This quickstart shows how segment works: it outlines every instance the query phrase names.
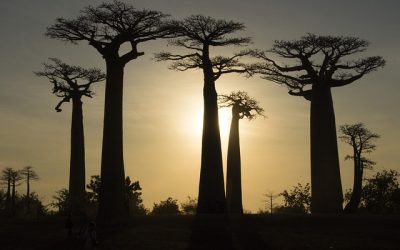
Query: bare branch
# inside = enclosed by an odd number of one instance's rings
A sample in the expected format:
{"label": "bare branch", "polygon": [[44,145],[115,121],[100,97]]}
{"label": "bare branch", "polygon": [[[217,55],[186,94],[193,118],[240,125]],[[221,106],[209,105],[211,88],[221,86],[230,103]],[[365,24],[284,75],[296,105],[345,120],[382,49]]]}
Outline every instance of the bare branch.
{"label": "bare branch", "polygon": [[218,95],[218,101],[219,107],[232,107],[234,113],[235,111],[240,119],[246,118],[249,120],[255,119],[258,115],[259,116],[265,117],[264,110],[255,99],[248,96],[247,92],[241,91],[236,91],[238,92],[233,92],[228,95]]}

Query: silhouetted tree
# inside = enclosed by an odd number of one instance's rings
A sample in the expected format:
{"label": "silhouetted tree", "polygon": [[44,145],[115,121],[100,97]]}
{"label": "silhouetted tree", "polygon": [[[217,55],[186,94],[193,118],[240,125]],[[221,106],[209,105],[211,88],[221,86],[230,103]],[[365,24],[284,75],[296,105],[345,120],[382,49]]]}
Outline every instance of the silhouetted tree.
{"label": "silhouetted tree", "polygon": [[66,215],[69,214],[70,208],[69,201],[70,203],[69,196],[70,198],[69,192],[67,189],[63,188],[59,190],[57,190],[55,195],[52,196],[53,200],[54,199],[50,205],[58,209],[58,214],[62,215]]}
{"label": "silhouetted tree", "polygon": [[11,170],[10,174],[11,176],[11,189],[12,187],[11,196],[11,212],[12,216],[15,216],[16,214],[16,200],[17,196],[16,191],[16,186],[20,185],[20,181],[22,180],[22,175],[21,177],[20,171],[15,170]]}
{"label": "silhouetted tree", "polygon": [[380,137],[378,134],[372,132],[365,127],[363,123],[358,123],[350,125],[346,124],[340,126],[340,130],[341,134],[339,137],[342,141],[352,146],[353,151],[353,155],[347,155],[345,159],[352,159],[354,164],[354,179],[352,193],[350,200],[345,207],[344,212],[351,213],[355,213],[357,210],[360,203],[362,190],[362,186],[363,174],[364,169],[371,169],[375,163],[369,159],[363,156],[365,153],[369,153],[375,150],[377,146],[372,142],[376,139]]}
{"label": "silhouetted tree", "polygon": [[[62,99],[55,108],[57,112],[62,112],[61,105],[65,102],[72,100],[71,144],[70,166],[69,187],[70,200],[69,202],[72,215],[85,215],[85,159],[84,136],[83,119],[82,100],[82,96],[84,96],[92,98],[93,93],[91,89],[92,84],[105,80],[105,75],[97,68],[87,69],[77,66],[71,66],[55,58],[50,58],[51,63],[44,63],[44,70],[36,73],[35,75],[47,77],[53,85],[53,93]],[[82,80],[85,83],[77,83]]]}
{"label": "silhouetted tree", "polygon": [[[129,175],[125,179],[125,204],[128,208],[129,214],[132,215],[143,215],[147,213],[147,209],[144,207],[142,198],[141,197],[142,193],[138,191],[142,190],[139,181],[131,182]],[[87,195],[89,203],[97,205],[98,201],[101,183],[101,179],[99,175],[92,175],[91,178],[90,183],[86,186],[88,190]]]}
{"label": "silhouetted tree", "polygon": [[196,214],[197,206],[197,199],[193,198],[192,199],[189,195],[187,198],[188,198],[187,201],[180,204],[181,208],[183,213],[187,215],[192,215]]}
{"label": "silhouetted tree", "polygon": [[7,214],[10,214],[11,210],[11,193],[12,175],[13,169],[9,167],[5,167],[7,168],[3,169],[0,177],[1,182],[6,184],[7,187],[6,192],[5,205],[5,209]]}
{"label": "silhouetted tree", "polygon": [[152,214],[158,215],[165,214],[179,214],[182,212],[179,210],[179,206],[176,199],[169,197],[164,201],[160,201],[160,204],[154,203],[152,211]]}
{"label": "silhouetted tree", "polygon": [[91,203],[98,203],[99,199],[100,188],[100,184],[101,180],[99,175],[92,175],[89,184],[86,185],[87,189],[89,190],[87,193],[88,201]]}
{"label": "silhouetted tree", "polygon": [[[170,31],[162,26],[165,16],[162,12],[147,10],[139,10],[128,4],[118,1],[114,1],[110,3],[105,2],[96,7],[88,6],[81,11],[81,15],[74,19],[58,18],[55,24],[48,28],[46,33],[48,37],[74,43],[81,41],[86,41],[98,51],[105,60],[107,77],[106,82],[102,156],[101,169],[102,182],[98,218],[110,221],[127,216],[128,212],[124,204],[124,182],[125,178],[123,158],[123,127],[122,123],[123,85],[123,76],[125,64],[145,54],[138,51],[138,44],[168,36]],[[121,55],[119,49],[125,43],[131,44],[131,50]]]}
{"label": "silhouetted tree", "polygon": [[[356,60],[354,55],[366,50],[369,44],[366,40],[354,37],[330,36],[320,36],[309,34],[300,39],[291,41],[275,41],[273,47],[268,52],[284,59],[283,63],[279,63],[263,52],[254,52],[256,57],[263,59],[264,63],[258,64],[257,71],[264,79],[287,86],[290,95],[301,96],[311,102],[311,117],[310,121],[311,139],[311,176],[312,198],[312,212],[319,213],[341,213],[343,198],[340,175],[334,110],[331,92],[331,88],[345,86],[361,78],[365,75],[385,65],[385,61],[379,56],[368,57]],[[295,61],[291,66],[286,61]],[[346,60],[347,56],[351,58]]]}
{"label": "silhouetted tree", "polygon": [[298,183],[296,187],[295,185],[292,190],[286,191],[288,190],[284,190],[281,194],[280,192],[280,196],[282,196],[284,200],[284,205],[276,209],[279,214],[279,212],[284,213],[310,213],[311,197],[310,189],[310,185],[308,182],[304,187],[302,184]]}
{"label": "silhouetted tree", "polygon": [[376,173],[373,177],[366,179],[366,183],[362,189],[361,206],[371,213],[400,213],[400,184],[397,178],[400,176],[399,172],[392,170],[385,170]]}
{"label": "silhouetted tree", "polygon": [[26,199],[26,205],[27,211],[29,214],[30,210],[31,197],[30,192],[30,181],[35,181],[39,179],[39,178],[36,172],[34,171],[32,166],[25,166],[20,172],[21,178],[26,181],[27,188]]}
{"label": "silhouetted tree", "polygon": [[247,93],[242,91],[237,91],[227,95],[220,95],[218,100],[220,107],[232,107],[232,117],[229,137],[227,159],[227,175],[226,192],[227,208],[230,213],[243,213],[241,178],[241,156],[240,151],[239,128],[239,120],[245,118],[249,120],[253,119],[258,115],[263,116],[264,109],[260,107],[258,102],[254,99],[249,97]]}
{"label": "silhouetted tree", "polygon": [[2,190],[0,190],[0,215],[2,215],[6,208],[6,197],[7,197],[5,192]]}
{"label": "silhouetted tree", "polygon": [[251,75],[247,65],[239,61],[240,58],[249,54],[249,51],[244,51],[237,53],[230,57],[220,56],[211,57],[210,52],[210,47],[241,46],[246,45],[250,43],[250,38],[234,37],[229,37],[230,34],[244,29],[246,27],[241,23],[231,21],[219,20],[209,17],[198,15],[193,15],[181,21],[175,21],[170,24],[181,38],[170,40],[169,44],[189,50],[187,54],[174,54],[167,52],[163,52],[156,55],[157,61],[175,61],[169,68],[180,71],[185,71],[191,69],[202,69],[204,77],[204,85],[203,89],[204,107],[201,162],[201,169],[199,185],[198,205],[197,212],[202,213],[220,213],[226,211],[226,205],[224,187],[220,134],[218,118],[217,91],[216,93],[215,83],[223,74],[235,73]]}

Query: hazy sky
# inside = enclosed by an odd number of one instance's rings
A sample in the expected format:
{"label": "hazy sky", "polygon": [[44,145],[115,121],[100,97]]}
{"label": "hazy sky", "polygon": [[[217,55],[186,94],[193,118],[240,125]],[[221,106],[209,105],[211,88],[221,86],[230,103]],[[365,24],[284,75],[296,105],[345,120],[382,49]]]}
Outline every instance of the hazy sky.
{"label": "hazy sky", "polygon": [[[367,176],[385,168],[400,169],[400,157],[398,143],[400,139],[400,100],[399,96],[400,42],[400,2],[385,0],[378,1],[356,0],[273,1],[265,0],[145,0],[129,1],[139,8],[148,8],[162,11],[178,18],[193,14],[202,14],[214,17],[243,22],[247,27],[246,31],[238,34],[255,38],[252,48],[269,49],[274,39],[295,39],[309,32],[324,35],[340,35],[357,36],[368,40],[371,44],[364,56],[381,55],[387,62],[385,68],[371,74],[348,86],[333,90],[337,126],[346,123],[364,122],[368,128],[382,136],[377,142],[378,149],[369,156],[378,163],[374,171],[368,171]],[[63,103],[63,112],[58,113],[53,109],[59,100],[51,94],[51,85],[43,78],[36,77],[33,72],[41,69],[41,63],[46,61],[48,57],[57,57],[70,64],[104,69],[104,63],[100,55],[84,41],[77,46],[44,37],[45,27],[52,25],[56,17],[76,17],[81,9],[89,4],[96,5],[102,1],[84,0],[1,0],[0,5],[0,168],[9,166],[17,169],[31,164],[42,179],[31,186],[47,204],[55,191],[68,186],[71,109],[71,103]],[[125,69],[124,104],[124,141],[125,171],[132,179],[139,180],[142,187],[145,206],[151,208],[153,203],[171,197],[184,201],[188,195],[197,197],[201,149],[202,89],[203,79],[201,71],[179,72],[167,70],[168,63],[153,61],[153,53],[164,50],[173,51],[174,47],[166,46],[166,41],[154,41],[139,47],[146,55],[131,62]],[[268,117],[250,122],[243,120],[240,125],[244,209],[256,211],[263,206],[263,194],[270,191],[279,192],[296,184],[310,182],[309,143],[309,103],[302,98],[289,96],[285,88],[257,77],[248,79],[235,75],[220,78],[217,83],[217,93],[228,93],[235,90],[244,90],[260,101]],[[104,82],[94,87],[96,94],[93,99],[84,99],[84,116],[87,178],[100,172],[104,94]],[[342,182],[344,190],[352,186],[352,163],[343,160],[346,154],[351,153],[350,146],[339,142]],[[222,148],[224,155],[224,171],[226,174],[226,154],[231,110],[225,109],[220,111]],[[211,53],[215,55],[219,52],[214,49]]]}

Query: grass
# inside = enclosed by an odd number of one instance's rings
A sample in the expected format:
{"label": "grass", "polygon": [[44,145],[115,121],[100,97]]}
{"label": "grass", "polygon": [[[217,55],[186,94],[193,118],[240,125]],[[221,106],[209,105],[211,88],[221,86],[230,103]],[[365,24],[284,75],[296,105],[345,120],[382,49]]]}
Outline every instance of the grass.
{"label": "grass", "polygon": [[[228,216],[210,216],[147,216],[131,218],[123,225],[103,227],[98,228],[99,249],[169,249],[173,250],[186,249],[278,249],[367,249],[381,250],[386,249],[400,249],[400,216],[344,215],[331,216],[315,215],[260,215]],[[16,220],[4,218],[0,218],[0,249],[55,249],[80,249],[78,240],[68,240],[65,225],[66,217],[46,217],[36,220]]]}

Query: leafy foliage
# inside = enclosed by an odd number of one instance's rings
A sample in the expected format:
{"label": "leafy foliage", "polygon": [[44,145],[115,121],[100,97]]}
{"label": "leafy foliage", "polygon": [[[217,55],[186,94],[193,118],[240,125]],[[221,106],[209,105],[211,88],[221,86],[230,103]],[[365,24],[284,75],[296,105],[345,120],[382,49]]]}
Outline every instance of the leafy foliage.
{"label": "leafy foliage", "polygon": [[154,203],[153,208],[151,213],[155,215],[168,214],[179,214],[182,212],[179,210],[179,206],[176,199],[170,197],[163,201],[160,201],[160,203]]}
{"label": "leafy foliage", "polygon": [[196,198],[191,198],[189,195],[187,198],[187,201],[180,204],[183,214],[189,215],[193,215],[196,214],[197,207],[197,203],[198,203]]}
{"label": "leafy foliage", "polygon": [[366,184],[363,188],[362,193],[361,205],[368,211],[372,213],[400,213],[400,184],[398,180],[400,173],[394,170],[384,170],[381,172],[376,173],[373,177],[366,180]]}
{"label": "leafy foliage", "polygon": [[[141,197],[142,193],[138,191],[143,190],[140,186],[139,181],[133,182],[131,181],[128,175],[125,180],[125,190],[126,200],[125,202],[129,209],[130,215],[141,215],[149,213],[145,207],[144,207],[142,198]],[[97,206],[99,199],[101,180],[99,175],[92,175],[90,181],[87,185],[88,192],[87,193],[87,197],[89,204]]]}
{"label": "leafy foliage", "polygon": [[69,211],[69,191],[65,188],[63,188],[59,190],[54,193],[56,194],[51,197],[54,199],[50,205],[58,210],[58,214],[61,215],[67,215]]}
{"label": "leafy foliage", "polygon": [[276,208],[276,212],[285,213],[310,213],[311,198],[310,185],[308,182],[304,187],[302,184],[298,183],[296,187],[295,185],[292,190],[286,191],[288,190],[284,190],[281,194],[280,192],[280,196],[282,196],[284,200],[284,205],[280,207]]}

